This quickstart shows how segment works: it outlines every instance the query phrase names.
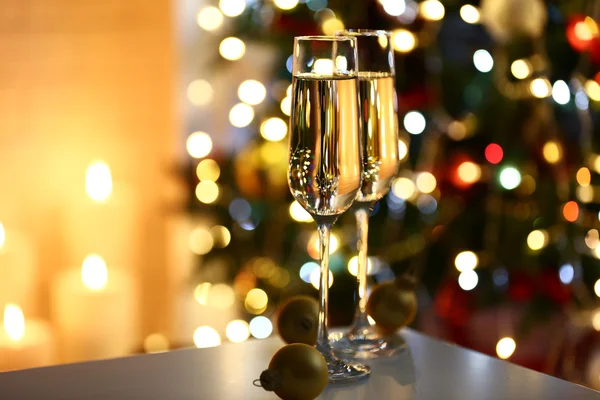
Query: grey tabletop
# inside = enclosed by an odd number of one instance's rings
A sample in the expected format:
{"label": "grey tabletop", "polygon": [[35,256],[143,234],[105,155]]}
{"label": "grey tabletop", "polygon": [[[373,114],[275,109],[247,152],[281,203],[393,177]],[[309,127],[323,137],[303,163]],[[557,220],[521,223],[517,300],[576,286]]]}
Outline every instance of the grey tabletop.
{"label": "grey tabletop", "polygon": [[[216,348],[179,350],[165,353],[4,373],[0,374],[0,400],[31,400],[35,399],[56,400],[142,399],[149,400],[198,400],[227,399],[261,400],[276,399],[275,395],[253,386],[252,382],[268,364],[271,356],[282,344],[278,338],[259,341],[249,341],[242,344],[225,344]],[[342,400],[433,399],[437,400],[530,399],[600,399],[600,393],[568,382],[433,339],[410,330],[404,330],[402,334],[408,344],[408,349],[395,357],[369,362],[373,373],[367,381],[346,385],[329,385],[318,399]]]}

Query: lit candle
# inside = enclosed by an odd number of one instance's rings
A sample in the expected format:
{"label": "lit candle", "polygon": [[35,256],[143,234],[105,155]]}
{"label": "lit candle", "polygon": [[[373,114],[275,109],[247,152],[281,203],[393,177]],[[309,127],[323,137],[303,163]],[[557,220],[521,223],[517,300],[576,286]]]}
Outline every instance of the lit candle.
{"label": "lit candle", "polygon": [[105,262],[100,256],[93,254],[86,257],[80,269],[72,269],[60,272],[52,283],[51,292],[51,312],[58,336],[62,361],[69,362],[116,357],[129,354],[134,347],[137,336],[136,310],[137,311],[135,286],[130,272],[117,269],[108,269]]}
{"label": "lit candle", "polygon": [[39,320],[25,320],[22,310],[17,304],[6,304],[4,311],[4,323],[0,327],[0,371],[12,370],[37,367],[51,365],[54,361],[53,340],[51,332],[47,323]]}
{"label": "lit candle", "polygon": [[0,221],[0,305],[11,303],[16,303],[25,309],[27,313],[31,313],[35,312],[35,278],[37,275],[36,270],[35,253],[32,243],[23,235],[17,232],[5,229],[4,225]]}
{"label": "lit candle", "polygon": [[139,222],[138,214],[133,191],[131,187],[125,184],[113,183],[110,167],[104,161],[95,161],[88,166],[85,179],[86,198],[74,196],[65,210],[65,229],[69,264],[79,263],[87,254],[94,253],[102,254],[108,265],[120,265],[126,268],[132,268],[135,263],[135,253]]}

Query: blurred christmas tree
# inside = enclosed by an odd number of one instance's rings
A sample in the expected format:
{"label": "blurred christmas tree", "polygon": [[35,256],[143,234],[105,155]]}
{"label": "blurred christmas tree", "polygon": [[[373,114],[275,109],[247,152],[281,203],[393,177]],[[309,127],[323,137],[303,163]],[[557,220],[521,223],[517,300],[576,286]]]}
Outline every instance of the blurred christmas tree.
{"label": "blurred christmas tree", "polygon": [[[189,137],[186,146],[192,158],[183,173],[189,186],[188,213],[210,216],[215,225],[195,236],[199,281],[222,279],[230,281],[248,316],[271,315],[282,298],[299,293],[317,293],[317,239],[310,216],[291,197],[286,182],[290,71],[293,36],[332,33],[345,27],[393,30],[396,55],[400,132],[399,145],[404,162],[390,194],[374,208],[370,231],[371,277],[382,282],[408,269],[421,276],[420,315],[415,326],[449,339],[533,367],[579,379],[565,370],[557,371],[555,359],[567,346],[569,325],[600,327],[600,315],[594,312],[600,292],[599,202],[600,156],[596,110],[600,101],[600,73],[599,1],[486,0],[478,1],[343,0],[223,0],[198,10],[197,22],[208,34],[218,36],[221,44],[203,52],[214,54],[212,68],[239,61],[252,43],[268,44],[274,55],[273,72],[268,82],[248,80],[239,83],[239,104],[230,104],[229,122],[242,133],[231,154],[210,151],[211,137],[200,132]],[[356,268],[354,217],[347,214],[334,227],[330,316],[332,325],[348,324],[352,318]],[[193,82],[187,90],[192,102],[202,107],[207,83]],[[538,340],[539,330],[553,329],[561,341]],[[526,343],[533,343],[537,350],[528,351]],[[210,134],[218,142],[218,131]],[[220,26],[227,15],[226,28]]]}

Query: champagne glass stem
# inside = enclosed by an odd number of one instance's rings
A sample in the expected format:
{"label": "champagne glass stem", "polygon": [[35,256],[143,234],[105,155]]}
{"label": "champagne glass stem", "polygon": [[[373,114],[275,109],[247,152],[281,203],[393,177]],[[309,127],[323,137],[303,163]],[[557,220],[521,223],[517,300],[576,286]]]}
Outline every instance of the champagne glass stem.
{"label": "champagne glass stem", "polygon": [[329,273],[329,249],[330,237],[332,225],[330,224],[319,224],[318,226],[320,249],[320,275],[319,298],[318,332],[317,339],[317,348],[323,353],[331,353],[331,349],[329,343],[327,329],[328,305]]}
{"label": "champagne glass stem", "polygon": [[353,326],[351,330],[356,333],[356,331],[370,326],[368,321],[366,309],[367,299],[367,281],[368,277],[367,273],[368,265],[368,234],[370,207],[361,207],[355,210],[355,216],[357,224],[358,242],[357,240],[358,258],[358,269],[357,273],[358,285],[358,305]]}

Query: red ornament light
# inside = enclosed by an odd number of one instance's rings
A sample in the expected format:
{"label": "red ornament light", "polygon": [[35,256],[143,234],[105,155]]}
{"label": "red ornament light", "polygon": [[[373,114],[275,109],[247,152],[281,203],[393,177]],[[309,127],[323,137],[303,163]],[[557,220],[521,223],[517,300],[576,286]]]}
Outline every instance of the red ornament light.
{"label": "red ornament light", "polygon": [[572,17],[567,26],[566,31],[566,36],[569,43],[576,51],[583,52],[588,50],[594,38],[598,36],[598,27],[596,23],[592,18],[580,15]]}
{"label": "red ornament light", "polygon": [[563,207],[563,217],[569,222],[575,222],[577,219],[579,215],[579,208],[578,204],[574,201],[568,201]]}
{"label": "red ornament light", "polygon": [[500,145],[493,143],[491,143],[486,147],[485,152],[485,156],[486,160],[492,164],[496,164],[500,163],[503,158],[503,151]]}

